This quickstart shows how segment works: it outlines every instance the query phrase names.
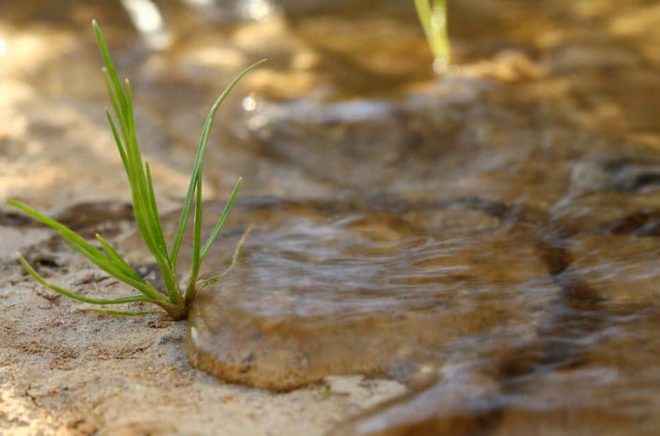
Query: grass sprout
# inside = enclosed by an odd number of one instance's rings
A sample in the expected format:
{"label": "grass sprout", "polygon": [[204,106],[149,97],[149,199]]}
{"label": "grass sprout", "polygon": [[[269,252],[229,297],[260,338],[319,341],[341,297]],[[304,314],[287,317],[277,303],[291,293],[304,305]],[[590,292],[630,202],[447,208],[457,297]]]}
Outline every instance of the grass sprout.
{"label": "grass sprout", "polygon": [[451,50],[447,28],[447,9],[446,0],[415,0],[415,4],[419,18],[435,59],[433,67],[436,72],[440,74],[445,73],[449,67],[451,54]]}
{"label": "grass sprout", "polygon": [[[199,287],[215,282],[235,266],[249,229],[237,244],[230,267],[225,272],[205,280],[199,280],[200,267],[212,246],[220,234],[230,214],[242,183],[240,178],[236,181],[230,196],[209,237],[202,242],[202,187],[203,161],[216,113],[230,92],[246,74],[264,61],[257,62],[240,72],[219,96],[211,107],[202,131],[187,192],[173,241],[168,248],[159,216],[149,163],[143,160],[137,138],[131,88],[129,80],[121,81],[100,28],[94,20],[92,25],[98,47],[104,63],[103,73],[114,116],[106,108],[105,113],[129,182],[134,213],[139,233],[159,267],[165,289],[160,289],[143,277],[98,233],[96,237],[100,249],[61,223],[14,199],[8,199],[7,203],[17,208],[29,216],[57,231],[69,245],[103,271],[137,291],[132,295],[115,299],[91,298],[61,287],[47,281],[35,270],[21,254],[17,254],[19,261],[27,272],[40,284],[51,290],[74,300],[93,305],[86,309],[110,315],[137,316],[154,313],[150,311],[117,310],[93,306],[121,305],[132,303],[148,303],[158,306],[173,319],[184,319]],[[193,251],[191,271],[184,287],[176,274],[176,265],[191,215],[193,215]]]}

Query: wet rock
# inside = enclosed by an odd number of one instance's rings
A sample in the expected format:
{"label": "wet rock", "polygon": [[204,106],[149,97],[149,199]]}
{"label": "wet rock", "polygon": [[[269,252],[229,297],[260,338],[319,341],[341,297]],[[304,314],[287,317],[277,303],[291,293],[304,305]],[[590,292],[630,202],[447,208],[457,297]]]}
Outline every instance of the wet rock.
{"label": "wet rock", "polygon": [[552,222],[565,231],[575,233],[594,231],[619,234],[633,234],[651,236],[657,233],[658,222],[657,211],[660,201],[660,186],[658,180],[660,173],[660,164],[657,153],[630,146],[617,153],[614,149],[604,154],[588,155],[582,160],[575,162],[572,169],[566,196],[556,203],[549,212]]}
{"label": "wet rock", "polygon": [[[289,389],[339,373],[389,374],[403,381],[418,382],[434,374],[446,345],[526,328],[542,305],[557,289],[548,276],[531,230],[493,224],[488,214],[471,214],[469,208],[460,205],[461,213],[445,216],[445,221],[455,220],[462,225],[432,226],[437,210],[392,214],[354,205],[329,202],[310,205],[275,202],[236,209],[237,222],[254,222],[256,230],[250,238],[238,269],[198,295],[190,314],[190,358],[196,365],[226,380],[275,389]],[[229,254],[226,247],[207,258],[211,268],[227,264]]]}
{"label": "wet rock", "polygon": [[516,343],[510,342],[499,349],[491,349],[477,359],[458,365],[447,364],[440,368],[438,382],[380,407],[338,427],[333,434],[343,435],[470,434],[485,432],[496,434],[589,434],[595,429],[606,434],[625,434],[631,432],[653,434],[660,423],[655,412],[658,406],[656,391],[660,381],[659,360],[660,342],[653,331],[660,319],[656,296],[658,245],[655,239],[599,235],[573,240],[569,245],[570,249],[547,245],[545,256],[551,275],[561,290],[540,316],[533,335]]}
{"label": "wet rock", "polygon": [[608,303],[614,305],[648,306],[653,307],[657,303],[660,292],[657,285],[660,280],[660,242],[657,237],[640,237],[629,235],[592,235],[572,238],[570,245],[571,255],[574,259],[570,267],[593,287],[599,290],[599,295],[607,299]]}

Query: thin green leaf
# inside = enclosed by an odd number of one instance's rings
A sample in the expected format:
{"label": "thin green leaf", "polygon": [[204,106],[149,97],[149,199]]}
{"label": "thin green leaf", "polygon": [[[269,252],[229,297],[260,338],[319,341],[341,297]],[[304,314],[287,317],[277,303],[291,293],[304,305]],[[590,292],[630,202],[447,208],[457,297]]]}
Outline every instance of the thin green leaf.
{"label": "thin green leaf", "polygon": [[[93,20],[92,24],[97,44],[101,53],[103,60],[109,76],[112,81],[113,87],[118,90],[122,90],[120,81],[118,77],[117,71],[104,38],[101,30],[96,21],[97,20]],[[120,103],[122,100],[123,92],[118,95]]]}
{"label": "thin green leaf", "polygon": [[64,225],[46,216],[24,204],[14,199],[8,199],[7,203],[19,209],[34,219],[44,224],[49,226],[58,232],[69,243],[99,267],[108,268],[110,273],[114,275],[114,271],[121,273],[104,255],[84,239]]}
{"label": "thin green leaf", "polygon": [[114,128],[115,141],[123,146],[123,153],[122,158],[131,189],[133,206],[136,220],[141,236],[158,263],[168,292],[169,300],[175,302],[180,300],[174,269],[169,259],[168,253],[153,192],[153,184],[149,177],[146,173],[138,143],[132,100],[132,92],[129,80],[125,80],[123,87],[99,26],[94,21],[93,26],[98,46],[105,65],[105,76],[109,94],[113,108],[118,119],[123,141],[119,141],[119,135],[112,121],[110,126]]}
{"label": "thin green leaf", "polygon": [[112,134],[123,164],[126,169],[128,164],[126,155],[123,144],[120,138],[113,120],[112,117],[107,108],[106,107],[105,112],[106,117],[111,128]]}
{"label": "thin green leaf", "polygon": [[447,7],[446,0],[415,0],[415,4],[419,18],[432,51],[435,58],[434,68],[441,73],[446,70],[450,60],[451,54],[451,48],[448,36],[447,27]]}
{"label": "thin green leaf", "polygon": [[178,284],[175,273],[167,256],[167,250],[164,238],[164,233],[161,224],[156,201],[150,167],[148,162],[145,162],[146,180],[146,185],[152,217],[149,218],[149,225],[153,228],[152,232],[157,235],[157,244],[161,247],[163,265],[160,265],[160,267],[168,294],[169,300],[175,304],[181,301]]}
{"label": "thin green leaf", "polygon": [[102,69],[104,81],[105,81],[108,95],[110,99],[113,110],[118,119],[122,135],[126,141],[128,134],[128,127],[125,122],[126,121],[124,99],[123,89],[117,89],[113,83],[113,79],[111,78],[107,68],[103,67]]}
{"label": "thin green leaf", "polygon": [[109,274],[122,281],[136,288],[146,296],[154,300],[163,300],[166,298],[154,288],[144,281],[139,281],[127,274],[120,268],[114,264],[110,258],[106,256],[80,236],[64,225],[44,215],[22,203],[16,200],[8,199],[7,203],[17,208],[36,220],[56,230],[70,245],[94,264]]}
{"label": "thin green leaf", "polygon": [[415,4],[419,19],[425,32],[428,38],[431,33],[430,25],[431,17],[432,12],[431,11],[430,0],[415,0]]}
{"label": "thin green leaf", "polygon": [[200,282],[200,286],[205,286],[210,285],[216,283],[219,279],[228,274],[234,269],[238,262],[239,257],[245,242],[248,236],[252,229],[252,225],[250,225],[244,233],[239,241],[236,246],[233,254],[231,263],[227,269],[221,273],[204,280]]}
{"label": "thin green leaf", "polygon": [[236,200],[241,185],[242,179],[239,177],[235,184],[231,194],[214,228],[206,242],[202,248],[200,259],[202,263],[211,247],[222,230],[228,218]]}
{"label": "thin green leaf", "polygon": [[100,234],[95,234],[96,238],[102,246],[107,255],[111,261],[127,275],[132,277],[136,280],[144,280],[123,258],[110,244],[107,240],[105,240]]}
{"label": "thin green leaf", "polygon": [[134,110],[133,105],[132,90],[129,79],[126,78],[124,81],[125,103],[125,115],[128,122],[128,130],[132,135],[135,140],[135,145],[136,157],[140,158],[135,160],[141,163],[141,155],[139,147],[137,145],[137,137],[136,132]]}
{"label": "thin green leaf", "polygon": [[17,256],[19,261],[27,272],[39,283],[57,293],[78,301],[91,304],[102,305],[111,305],[132,303],[139,302],[154,302],[150,299],[141,295],[136,295],[127,297],[123,297],[115,299],[104,299],[88,297],[58,286],[48,282],[35,270],[32,267],[23,256],[17,253]]}
{"label": "thin green leaf", "polygon": [[117,316],[136,317],[150,315],[160,315],[163,313],[159,311],[125,311],[117,310],[103,309],[91,307],[85,307],[78,310],[82,311],[93,312],[99,313],[104,315]]}
{"label": "thin green leaf", "polygon": [[173,266],[175,266],[177,261],[180,248],[189,219],[194,190],[201,171],[206,148],[212,129],[216,113],[234,87],[239,83],[242,78],[252,70],[266,61],[266,58],[253,64],[241,71],[223,91],[213,104],[208,114],[201,136],[193,167],[193,169],[184,203],[175,235],[175,239],[170,254],[170,258]]}
{"label": "thin green leaf", "polygon": [[196,294],[196,289],[197,279],[201,265],[201,245],[202,215],[202,172],[197,181],[195,192],[195,210],[194,219],[193,242],[193,255],[191,271],[186,287],[184,295],[184,302],[186,306],[191,303]]}
{"label": "thin green leaf", "polygon": [[201,240],[202,218],[202,173],[200,171],[196,186],[196,193],[195,210],[194,221],[193,244],[193,257],[191,278],[191,282],[194,283],[199,272],[201,261]]}
{"label": "thin green leaf", "polygon": [[149,163],[145,161],[146,179],[146,183],[148,198],[150,205],[150,210],[153,215],[150,219],[150,223],[154,226],[154,232],[158,238],[158,244],[160,244],[165,257],[167,257],[167,251],[164,238],[164,234],[161,225],[156,201],[151,173]]}
{"label": "thin green leaf", "polygon": [[127,79],[123,87],[119,76],[100,28],[94,20],[93,27],[98,46],[105,65],[108,90],[116,114],[119,119],[123,137],[127,163],[126,168],[133,196],[133,203],[140,231],[148,247],[161,263],[166,267],[167,251],[162,233],[152,224],[158,219],[157,212],[153,210],[149,201],[149,194],[140,151],[137,142],[130,83]]}

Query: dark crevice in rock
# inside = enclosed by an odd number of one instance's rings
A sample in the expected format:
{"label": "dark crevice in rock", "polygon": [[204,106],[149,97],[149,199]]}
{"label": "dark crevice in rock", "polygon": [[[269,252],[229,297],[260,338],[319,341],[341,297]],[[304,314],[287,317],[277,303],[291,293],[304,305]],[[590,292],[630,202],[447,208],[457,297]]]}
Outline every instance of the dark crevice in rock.
{"label": "dark crevice in rock", "polygon": [[134,216],[131,204],[106,201],[108,202],[98,202],[80,203],[55,213],[54,218],[73,230],[87,236],[92,236],[101,229],[105,234],[111,233],[116,233],[115,227],[122,221],[134,221]]}
{"label": "dark crevice in rock", "polygon": [[660,236],[660,209],[645,210],[634,212],[612,223],[606,227],[606,232],[617,235],[633,235],[641,237],[651,237]]}
{"label": "dark crevice in rock", "polygon": [[11,227],[20,227],[33,226],[37,224],[34,220],[21,213],[12,211],[0,211],[0,225]]}

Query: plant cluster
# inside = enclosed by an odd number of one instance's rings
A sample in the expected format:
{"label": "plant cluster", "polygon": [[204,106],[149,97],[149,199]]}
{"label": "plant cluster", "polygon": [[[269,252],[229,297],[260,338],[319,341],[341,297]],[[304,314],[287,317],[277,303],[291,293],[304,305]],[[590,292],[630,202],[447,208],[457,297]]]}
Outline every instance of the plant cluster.
{"label": "plant cluster", "polygon": [[[216,113],[230,92],[245,75],[263,61],[258,62],[243,70],[225,89],[211,107],[201,135],[187,192],[174,238],[169,247],[166,242],[157,206],[149,163],[143,160],[137,137],[131,87],[128,80],[121,81],[98,23],[92,22],[95,38],[105,66],[103,72],[114,115],[106,108],[106,115],[130,185],[133,208],[139,232],[158,265],[166,289],[160,289],[141,275],[100,235],[96,235],[98,246],[92,244],[63,224],[14,199],[6,200],[9,204],[19,209],[34,219],[54,229],[76,250],[99,268],[137,291],[134,295],[114,299],[92,298],[61,287],[47,281],[36,271],[19,252],[18,259],[28,273],[38,282],[51,290],[69,298],[94,305],[120,305],[132,303],[148,303],[158,306],[174,319],[185,318],[198,289],[202,286],[216,281],[234,267],[248,231],[244,234],[235,249],[231,265],[225,272],[204,280],[199,279],[200,267],[223,228],[235,202],[241,183],[240,177],[236,182],[224,209],[207,239],[202,242],[202,181],[204,156]],[[193,215],[193,247],[191,271],[183,286],[176,274],[177,262],[191,214]],[[163,312],[157,311],[114,310],[106,308],[91,308],[104,314],[133,316]]]}

